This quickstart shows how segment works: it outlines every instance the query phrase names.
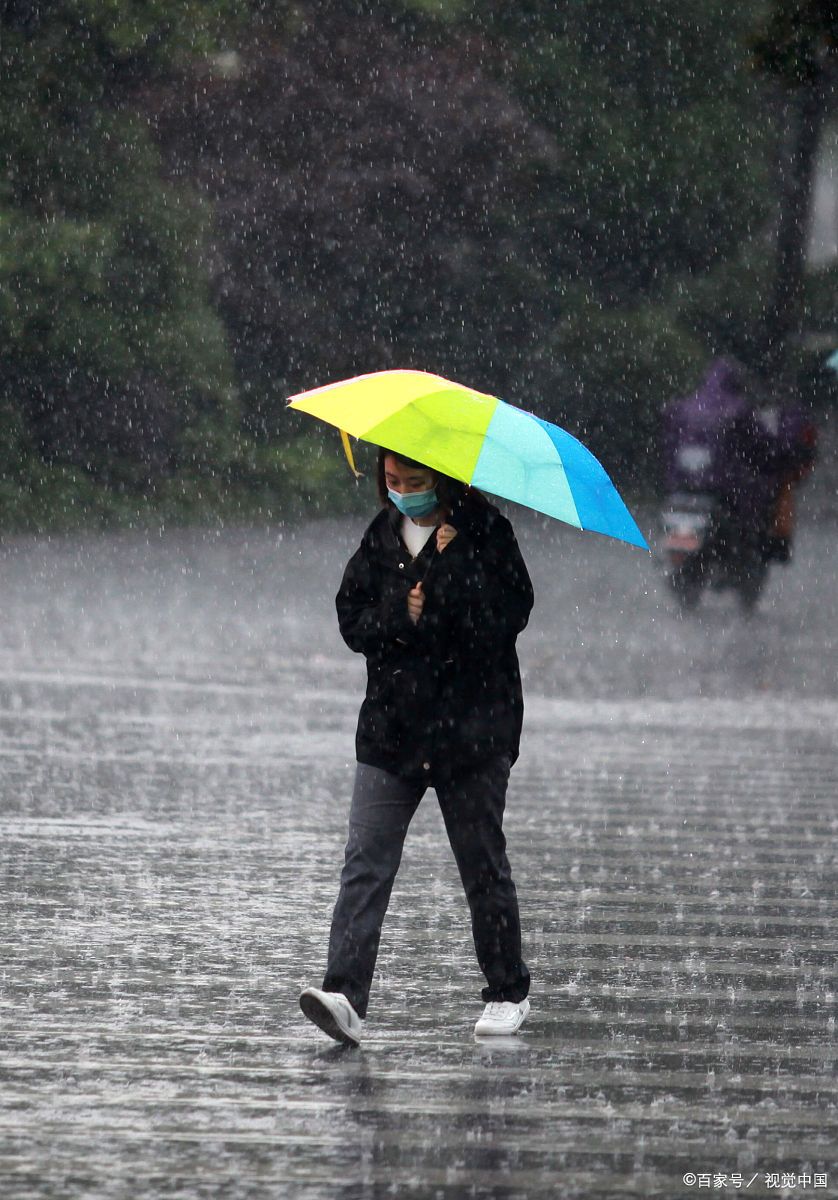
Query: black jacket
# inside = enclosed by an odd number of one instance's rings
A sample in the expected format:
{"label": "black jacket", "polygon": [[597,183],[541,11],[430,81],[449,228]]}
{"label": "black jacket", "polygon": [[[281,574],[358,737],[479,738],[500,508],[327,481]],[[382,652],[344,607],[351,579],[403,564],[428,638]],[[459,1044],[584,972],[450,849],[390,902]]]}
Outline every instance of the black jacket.
{"label": "black jacket", "polygon": [[[533,603],[532,585],[509,521],[490,503],[468,497],[448,518],[459,533],[440,554],[434,535],[414,560],[399,536],[401,515],[390,505],[375,517],[346,568],[336,602],[341,635],[351,649],[367,656],[368,691],[360,712],[356,738],[357,760],[409,779],[432,781],[497,753],[517,758],[524,705],[515,642],[526,623]],[[415,625],[407,614],[407,592],[421,579],[426,598],[423,613]]]}

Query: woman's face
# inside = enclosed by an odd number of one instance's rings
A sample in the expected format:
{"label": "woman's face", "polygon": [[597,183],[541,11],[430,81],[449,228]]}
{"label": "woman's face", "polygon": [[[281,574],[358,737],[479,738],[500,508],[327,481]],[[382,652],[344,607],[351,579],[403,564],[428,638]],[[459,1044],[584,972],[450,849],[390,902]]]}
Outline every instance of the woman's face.
{"label": "woman's face", "polygon": [[401,495],[430,490],[435,486],[436,478],[435,474],[427,468],[410,466],[401,462],[392,455],[388,454],[384,460],[385,481],[388,488]]}

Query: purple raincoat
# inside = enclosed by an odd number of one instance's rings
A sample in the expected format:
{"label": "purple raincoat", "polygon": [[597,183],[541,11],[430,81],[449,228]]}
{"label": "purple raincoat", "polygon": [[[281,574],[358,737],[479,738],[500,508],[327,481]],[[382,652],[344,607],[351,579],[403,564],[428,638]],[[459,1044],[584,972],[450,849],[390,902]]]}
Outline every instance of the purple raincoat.
{"label": "purple raincoat", "polygon": [[776,408],[763,404],[744,368],[733,359],[719,358],[712,363],[702,384],[693,394],[667,404],[663,416],[663,446],[666,490],[670,492],[709,492],[723,501],[730,511],[755,527],[765,521],[783,480],[803,465],[810,424],[800,411],[790,407]]}

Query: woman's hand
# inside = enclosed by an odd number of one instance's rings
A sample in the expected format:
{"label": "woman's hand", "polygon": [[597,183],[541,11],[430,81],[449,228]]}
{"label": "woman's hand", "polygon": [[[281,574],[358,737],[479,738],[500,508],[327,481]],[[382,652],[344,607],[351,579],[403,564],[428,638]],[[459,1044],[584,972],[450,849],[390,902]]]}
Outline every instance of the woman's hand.
{"label": "woman's hand", "polygon": [[436,545],[439,552],[443,551],[457,535],[457,531],[451,524],[443,524],[437,529],[436,536]]}
{"label": "woman's hand", "polygon": [[407,599],[408,615],[411,621],[416,625],[422,613],[425,599],[421,581],[409,591]]}

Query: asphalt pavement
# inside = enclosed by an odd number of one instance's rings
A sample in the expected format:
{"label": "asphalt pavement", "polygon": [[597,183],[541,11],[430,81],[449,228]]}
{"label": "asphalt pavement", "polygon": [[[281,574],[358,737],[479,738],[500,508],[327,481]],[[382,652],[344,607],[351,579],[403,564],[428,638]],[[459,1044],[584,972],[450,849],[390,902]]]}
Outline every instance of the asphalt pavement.
{"label": "asphalt pavement", "polygon": [[518,517],[519,536],[536,584],[537,606],[520,646],[527,702],[522,756],[512,773],[506,828],[533,984],[531,1016],[517,1038],[477,1043],[471,1029],[482,1007],[466,909],[432,791],[412,825],[386,925],[363,1046],[345,1051],[304,1021],[296,1003],[301,987],[320,980],[342,852],[364,665],[339,642],[331,604],[342,565],[361,533],[358,520],[314,521],[283,529],[9,540],[1,549],[4,618],[0,635],[0,1193],[4,1200],[259,1198],[565,1198],[838,1195],[838,958],[838,781],[834,517],[804,515],[795,562],[774,574],[757,615],[746,620],[730,595],[710,595],[689,619],[677,616],[654,557],[535,518]]}

